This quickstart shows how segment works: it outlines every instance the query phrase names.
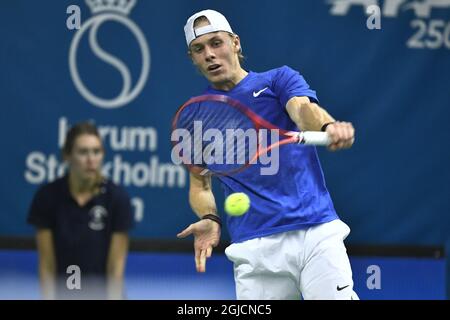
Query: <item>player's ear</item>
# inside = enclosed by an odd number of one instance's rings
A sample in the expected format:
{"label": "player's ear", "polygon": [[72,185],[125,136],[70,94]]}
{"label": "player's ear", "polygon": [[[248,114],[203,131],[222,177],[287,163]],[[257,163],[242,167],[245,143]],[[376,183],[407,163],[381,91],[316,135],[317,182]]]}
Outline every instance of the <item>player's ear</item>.
{"label": "player's ear", "polygon": [[242,51],[240,43],[240,39],[238,35],[233,35],[233,44],[238,53]]}

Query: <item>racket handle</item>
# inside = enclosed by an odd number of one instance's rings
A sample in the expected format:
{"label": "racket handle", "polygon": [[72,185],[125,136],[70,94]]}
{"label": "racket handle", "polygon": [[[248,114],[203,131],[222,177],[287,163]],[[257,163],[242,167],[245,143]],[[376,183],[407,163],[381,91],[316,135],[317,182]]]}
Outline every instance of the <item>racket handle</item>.
{"label": "racket handle", "polygon": [[328,146],[331,142],[331,141],[327,132],[315,131],[305,131],[300,133],[300,136],[299,143],[307,145],[326,146]]}

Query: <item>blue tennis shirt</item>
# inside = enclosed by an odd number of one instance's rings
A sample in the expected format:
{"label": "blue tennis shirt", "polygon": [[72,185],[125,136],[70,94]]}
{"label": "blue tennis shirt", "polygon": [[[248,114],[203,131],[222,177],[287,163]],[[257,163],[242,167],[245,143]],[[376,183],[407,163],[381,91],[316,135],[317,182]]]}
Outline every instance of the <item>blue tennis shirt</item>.
{"label": "blue tennis shirt", "polygon": [[[324,177],[315,146],[309,146],[288,144],[279,147],[279,167],[277,173],[270,175],[261,175],[261,164],[256,164],[239,173],[229,176],[219,176],[220,181],[226,196],[236,192],[245,192],[251,200],[251,207],[247,213],[239,217],[227,216],[227,224],[232,242],[240,242],[277,233],[301,229],[338,219],[330,196],[325,184]],[[301,96],[308,96],[312,102],[318,102],[316,92],[312,90],[300,74],[287,66],[260,73],[251,72],[230,91],[223,91],[208,87],[205,93],[226,95],[243,103],[263,118],[282,129],[295,131],[299,130],[287,113],[286,104],[292,97]]]}

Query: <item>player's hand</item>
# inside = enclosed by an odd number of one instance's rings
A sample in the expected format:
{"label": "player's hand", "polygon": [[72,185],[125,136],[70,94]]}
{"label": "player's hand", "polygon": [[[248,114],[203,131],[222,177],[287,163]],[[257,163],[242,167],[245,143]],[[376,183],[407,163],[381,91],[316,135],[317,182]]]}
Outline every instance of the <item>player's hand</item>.
{"label": "player's hand", "polygon": [[353,144],[355,140],[355,130],[352,124],[348,122],[335,122],[327,126],[326,131],[328,133],[331,140],[331,144],[327,147],[331,151],[336,151],[342,149],[346,149],[350,148]]}
{"label": "player's hand", "polygon": [[196,268],[197,272],[206,272],[206,259],[212,256],[213,248],[217,246],[219,242],[221,233],[221,229],[218,223],[208,219],[204,219],[206,220],[201,220],[191,225],[177,235],[178,238],[184,238],[192,234],[194,235],[195,241],[194,239],[195,258]]}

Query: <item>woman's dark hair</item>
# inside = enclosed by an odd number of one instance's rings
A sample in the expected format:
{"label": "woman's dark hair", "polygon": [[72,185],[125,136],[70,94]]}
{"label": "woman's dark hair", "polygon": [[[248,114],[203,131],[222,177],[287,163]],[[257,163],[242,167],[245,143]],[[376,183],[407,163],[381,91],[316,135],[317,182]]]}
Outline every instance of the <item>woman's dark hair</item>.
{"label": "woman's dark hair", "polygon": [[95,135],[101,142],[101,137],[95,125],[92,122],[86,121],[74,125],[67,133],[64,145],[62,151],[63,156],[70,155],[74,146],[76,138],[81,135],[86,134],[91,135]]}

